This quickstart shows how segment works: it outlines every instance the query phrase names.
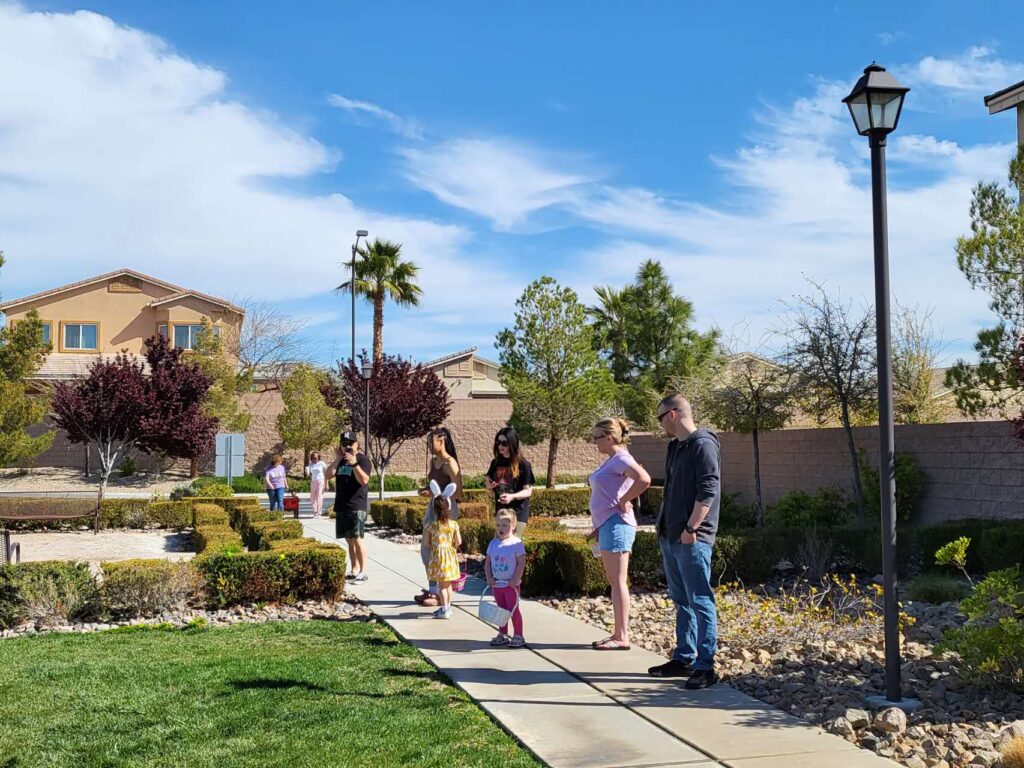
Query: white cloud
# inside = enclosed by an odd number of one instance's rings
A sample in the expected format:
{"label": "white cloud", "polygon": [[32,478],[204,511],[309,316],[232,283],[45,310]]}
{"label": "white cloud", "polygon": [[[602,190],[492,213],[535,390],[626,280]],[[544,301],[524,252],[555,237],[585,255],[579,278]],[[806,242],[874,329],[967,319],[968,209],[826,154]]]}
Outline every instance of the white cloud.
{"label": "white cloud", "polygon": [[555,171],[552,166],[561,159],[522,144],[501,139],[459,139],[426,148],[399,150],[407,162],[406,174],[409,180],[448,204],[491,219],[499,228],[507,230],[525,222],[529,215],[546,208],[569,204],[577,198],[579,187],[594,180],[588,173]]}
{"label": "white cloud", "polygon": [[413,139],[420,139],[424,136],[422,127],[417,121],[403,117],[380,106],[370,102],[350,99],[339,94],[329,94],[328,99],[328,104],[352,114],[369,116],[384,123],[390,130],[406,138]]}
{"label": "white cloud", "polygon": [[994,92],[1024,79],[1024,63],[996,58],[994,49],[984,46],[974,46],[959,56],[951,58],[925,57],[909,70],[909,75],[923,84],[950,90],[960,95],[973,96]]}
{"label": "white cloud", "polygon": [[910,38],[911,36],[907,33],[898,31],[896,32],[885,32],[877,33],[875,37],[881,44],[887,46]]}
{"label": "white cloud", "polygon": [[125,266],[214,294],[295,302],[296,315],[320,310],[301,301],[327,296],[345,275],[342,266],[357,227],[405,244],[404,253],[422,267],[425,311],[450,311],[456,290],[460,312],[492,308],[495,300],[471,288],[495,274],[512,283],[475,248],[471,259],[464,255],[472,236],[463,228],[414,217],[360,208],[344,195],[292,192],[284,182],[336,170],[341,153],[290,127],[274,115],[228,97],[226,74],[181,56],[160,39],[92,12],[65,14],[34,13],[0,1],[0,231],[8,262],[3,271],[4,297],[11,298]]}

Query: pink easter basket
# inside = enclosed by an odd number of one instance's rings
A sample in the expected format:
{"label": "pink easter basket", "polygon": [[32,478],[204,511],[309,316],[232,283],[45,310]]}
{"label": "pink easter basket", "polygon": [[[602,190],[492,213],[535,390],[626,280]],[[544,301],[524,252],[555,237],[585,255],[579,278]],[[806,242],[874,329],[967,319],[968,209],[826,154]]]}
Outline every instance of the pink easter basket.
{"label": "pink easter basket", "polygon": [[454,592],[461,592],[464,590],[468,576],[465,562],[460,563],[460,576],[458,580],[453,581],[451,586]]}

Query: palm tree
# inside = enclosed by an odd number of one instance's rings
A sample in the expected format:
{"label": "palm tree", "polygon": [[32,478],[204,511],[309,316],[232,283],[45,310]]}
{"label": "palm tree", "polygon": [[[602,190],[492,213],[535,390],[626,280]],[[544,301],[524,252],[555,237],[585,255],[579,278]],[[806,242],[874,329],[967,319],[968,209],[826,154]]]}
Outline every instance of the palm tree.
{"label": "palm tree", "polygon": [[[378,239],[358,251],[361,258],[356,261],[355,287],[357,295],[362,297],[373,306],[373,361],[377,361],[382,357],[383,343],[383,311],[385,300],[389,298],[399,306],[418,306],[422,290],[414,281],[420,269],[413,261],[401,261],[402,244]],[[338,292],[347,293],[351,288],[351,278],[338,287]]]}

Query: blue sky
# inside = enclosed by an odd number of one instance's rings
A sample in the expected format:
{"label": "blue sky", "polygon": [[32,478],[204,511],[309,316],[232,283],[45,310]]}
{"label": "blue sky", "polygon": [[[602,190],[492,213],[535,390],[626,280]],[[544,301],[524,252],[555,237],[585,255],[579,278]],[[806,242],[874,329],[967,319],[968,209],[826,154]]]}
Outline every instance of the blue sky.
{"label": "blue sky", "polygon": [[[1020,3],[986,3],[984,14],[956,2],[877,4],[614,2],[432,3],[92,2],[86,11],[64,2],[13,4],[0,0],[0,247],[8,256],[0,287],[9,298],[125,266],[227,298],[271,300],[306,322],[312,356],[326,364],[348,353],[348,304],[334,293],[356,227],[396,241],[422,266],[423,306],[415,311],[386,310],[385,349],[423,359],[476,344],[489,356],[496,331],[511,323],[515,299],[530,280],[551,273],[592,302],[594,284],[624,285],[644,258],[661,259],[677,287],[695,303],[698,324],[751,344],[779,321],[780,301],[806,290],[805,274],[858,301],[871,294],[870,200],[866,142],[855,135],[841,100],[865,65],[876,58],[913,89],[889,154],[893,289],[903,303],[935,306],[935,321],[954,355],[968,353],[976,328],[990,321],[983,294],[972,292],[956,269],[952,243],[966,228],[971,186],[979,179],[1004,179],[1014,133],[1013,115],[987,116],[981,96],[1024,78],[1024,56],[1010,33],[1024,22]],[[360,307],[359,345],[369,344],[367,313]]]}

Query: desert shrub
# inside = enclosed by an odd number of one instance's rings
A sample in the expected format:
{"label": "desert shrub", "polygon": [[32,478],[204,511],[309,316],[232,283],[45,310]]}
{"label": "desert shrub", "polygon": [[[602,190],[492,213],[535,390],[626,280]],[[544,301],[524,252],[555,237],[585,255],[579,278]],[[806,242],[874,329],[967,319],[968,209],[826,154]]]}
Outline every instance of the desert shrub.
{"label": "desert shrub", "polygon": [[935,552],[935,564],[957,569],[970,581],[970,577],[966,570],[967,562],[967,554],[971,541],[969,537],[961,536],[945,544]]}
{"label": "desert shrub", "polygon": [[339,547],[307,546],[293,546],[264,552],[205,555],[194,560],[195,567],[204,576],[210,605],[216,608],[242,603],[263,602],[293,602],[303,599],[336,599],[343,592],[346,564],[345,551]]}
{"label": "desert shrub", "polygon": [[769,525],[796,528],[810,528],[827,529],[841,525],[848,519],[850,510],[849,502],[843,492],[835,488],[821,488],[812,495],[803,491],[792,491],[766,510],[766,521]]}
{"label": "desert shrub", "polygon": [[229,527],[230,523],[229,515],[221,506],[210,503],[192,504],[193,520],[193,525],[197,527],[204,527],[208,526],[221,527]]}
{"label": "desert shrub", "polygon": [[119,473],[122,478],[127,478],[135,475],[138,471],[137,463],[133,457],[129,456],[123,460],[118,470]]}
{"label": "desert shrub", "polygon": [[248,549],[252,551],[266,550],[270,549],[269,543],[276,540],[299,539],[303,537],[303,529],[300,520],[286,520],[255,522],[250,524],[248,538],[246,542]]}
{"label": "desert shrub", "polygon": [[103,607],[110,615],[120,618],[151,617],[167,611],[182,610],[198,603],[203,595],[203,582],[199,574],[186,562],[175,562],[159,559],[138,559],[102,564],[103,579],[100,590]]}
{"label": "desert shrub", "polygon": [[231,552],[239,552],[243,550],[243,542],[241,536],[231,528],[224,526],[204,526],[196,529],[193,538],[196,553]]}
{"label": "desert shrub", "polygon": [[[910,454],[896,453],[895,458],[896,500],[897,519],[901,522],[907,522],[911,519],[924,490],[926,478],[915,457]],[[863,494],[866,514],[871,518],[876,519],[880,516],[879,470],[868,462],[866,455],[862,450],[859,456]]]}
{"label": "desert shrub", "polygon": [[88,618],[95,614],[99,606],[98,588],[86,562],[42,561],[0,567],[0,626],[10,627],[26,621],[45,626],[61,625],[74,620]]}
{"label": "desert shrub", "polygon": [[1018,736],[1011,736],[1000,748],[1000,752],[1002,759],[1001,768],[1024,768],[1024,737]]}
{"label": "desert shrub", "polygon": [[906,590],[908,599],[917,602],[935,603],[958,602],[967,596],[970,592],[970,587],[963,581],[954,577],[932,574],[922,574],[907,583]]}
{"label": "desert shrub", "polygon": [[961,601],[961,608],[968,618],[966,625],[947,631],[939,648],[956,652],[962,659],[961,674],[985,684],[1005,687],[1019,692],[1024,690],[1024,582],[1019,568],[1015,567],[992,572],[975,586],[970,596]]}
{"label": "desert shrub", "polygon": [[531,498],[530,507],[531,514],[553,517],[589,515],[590,490],[586,488],[574,488],[572,489],[545,489],[535,490]]}

